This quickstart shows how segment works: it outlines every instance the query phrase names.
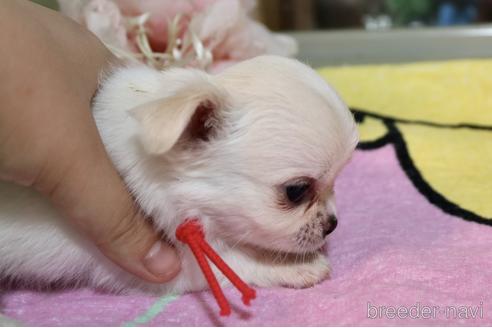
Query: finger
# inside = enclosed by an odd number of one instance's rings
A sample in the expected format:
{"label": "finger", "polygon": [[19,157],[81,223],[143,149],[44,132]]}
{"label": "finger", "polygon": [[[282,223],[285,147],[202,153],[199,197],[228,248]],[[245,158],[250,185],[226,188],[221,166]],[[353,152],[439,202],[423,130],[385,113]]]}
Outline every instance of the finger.
{"label": "finger", "polygon": [[[164,282],[173,278],[180,271],[180,262],[174,249],[159,239],[152,226],[137,209],[133,200],[109,159],[101,142],[92,118],[93,117],[81,117],[79,121],[87,122],[71,133],[69,142],[60,143],[61,149],[49,159],[49,163],[36,180],[36,187],[46,194],[68,219],[92,239],[104,254],[123,268],[151,282]],[[65,145],[70,145],[69,150]]]}

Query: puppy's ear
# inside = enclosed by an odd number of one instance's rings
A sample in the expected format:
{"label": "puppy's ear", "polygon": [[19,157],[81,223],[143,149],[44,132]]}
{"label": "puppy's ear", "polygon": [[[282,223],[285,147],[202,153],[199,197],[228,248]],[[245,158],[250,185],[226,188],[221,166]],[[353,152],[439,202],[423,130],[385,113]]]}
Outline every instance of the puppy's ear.
{"label": "puppy's ear", "polygon": [[141,105],[130,111],[140,124],[140,137],[145,150],[151,154],[162,154],[168,151],[180,140],[184,139],[188,142],[194,142],[198,140],[208,140],[215,132],[221,120],[221,113],[225,107],[227,96],[225,91],[214,83],[206,73],[193,70],[175,69],[170,74],[178,77],[177,81],[169,81],[178,85],[177,89],[171,96]]}

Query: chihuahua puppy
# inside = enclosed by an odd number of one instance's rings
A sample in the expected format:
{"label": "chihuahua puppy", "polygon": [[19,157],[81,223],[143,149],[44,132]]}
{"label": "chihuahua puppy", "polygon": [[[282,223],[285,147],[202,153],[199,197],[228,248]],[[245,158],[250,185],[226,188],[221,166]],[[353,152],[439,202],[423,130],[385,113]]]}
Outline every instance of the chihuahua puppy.
{"label": "chihuahua puppy", "polygon": [[333,191],[334,179],[350,158],[358,140],[354,119],[344,103],[331,87],[309,67],[295,60],[272,56],[261,56],[238,64],[217,75],[211,75],[195,69],[172,68],[162,72],[140,65],[118,68],[103,80],[93,104],[93,113],[107,151],[143,211],[153,218],[153,223],[176,248],[182,259],[182,271],[174,280],[162,285],[146,283],[124,271],[101,255],[93,245],[79,235],[60,218],[45,199],[32,190],[7,183],[0,183],[0,272],[3,277],[48,283],[67,282],[120,291],[136,289],[158,293],[195,291],[206,288],[206,282],[189,249],[174,238],[176,227],[189,217],[199,217],[209,243],[246,282],[259,286],[279,286],[302,287],[310,286],[324,279],[329,272],[329,265],[321,250],[327,236],[337,225]]}

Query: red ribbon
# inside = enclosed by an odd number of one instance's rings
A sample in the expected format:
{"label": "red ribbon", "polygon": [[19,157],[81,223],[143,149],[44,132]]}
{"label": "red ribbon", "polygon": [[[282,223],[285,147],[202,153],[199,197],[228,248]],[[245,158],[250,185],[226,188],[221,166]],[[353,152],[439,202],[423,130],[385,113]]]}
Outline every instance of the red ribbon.
{"label": "red ribbon", "polygon": [[245,305],[250,305],[250,301],[256,297],[256,291],[245,283],[222,259],[211,247],[205,240],[203,229],[197,218],[188,219],[176,228],[176,236],[178,240],[188,245],[195,257],[205,277],[220,308],[220,315],[225,316],[230,315],[231,311],[230,305],[225,296],[206,258],[207,256],[215,265],[230,281],[242,294],[242,300]]}

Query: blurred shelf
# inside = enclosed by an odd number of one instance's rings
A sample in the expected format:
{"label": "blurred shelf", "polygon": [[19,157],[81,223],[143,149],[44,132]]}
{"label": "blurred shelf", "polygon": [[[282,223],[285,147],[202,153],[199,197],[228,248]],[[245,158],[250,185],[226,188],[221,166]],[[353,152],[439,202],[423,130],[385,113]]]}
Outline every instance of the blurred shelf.
{"label": "blurred shelf", "polygon": [[426,28],[399,30],[375,31],[352,30],[291,32],[287,33],[299,41],[299,53],[297,57],[315,67],[332,65],[398,63],[473,58],[492,58],[492,25],[483,25],[475,27],[438,28]]}

